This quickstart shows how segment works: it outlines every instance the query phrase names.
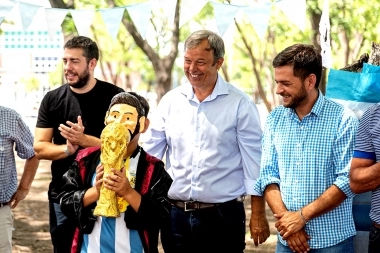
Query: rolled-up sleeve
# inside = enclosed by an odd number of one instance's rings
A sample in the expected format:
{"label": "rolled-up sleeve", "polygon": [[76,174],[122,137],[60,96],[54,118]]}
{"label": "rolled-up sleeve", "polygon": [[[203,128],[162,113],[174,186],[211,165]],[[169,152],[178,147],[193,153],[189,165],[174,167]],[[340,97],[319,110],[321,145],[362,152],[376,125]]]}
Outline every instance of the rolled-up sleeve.
{"label": "rolled-up sleeve", "polygon": [[355,144],[356,133],[358,128],[359,121],[351,111],[344,111],[344,116],[343,114],[342,120],[339,126],[338,133],[334,147],[334,162],[335,172],[337,177],[334,183],[337,187],[343,191],[348,198],[355,195],[351,190],[349,184],[349,176],[350,162],[352,158],[353,153]]}
{"label": "rolled-up sleeve", "polygon": [[262,142],[262,151],[261,162],[260,175],[258,180],[254,186],[254,189],[262,195],[263,195],[265,189],[268,185],[272,184],[276,184],[280,185],[280,181],[278,165],[277,160],[277,154],[275,149],[273,143],[271,132],[271,124],[272,120],[269,114],[264,127]]}

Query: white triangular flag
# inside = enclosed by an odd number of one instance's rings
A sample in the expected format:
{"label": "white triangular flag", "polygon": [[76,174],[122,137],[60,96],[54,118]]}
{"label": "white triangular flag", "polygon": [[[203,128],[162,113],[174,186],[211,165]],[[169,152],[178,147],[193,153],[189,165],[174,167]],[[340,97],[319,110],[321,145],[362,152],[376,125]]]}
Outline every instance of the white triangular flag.
{"label": "white triangular flag", "polygon": [[171,25],[174,24],[175,12],[177,1],[178,0],[157,0],[160,7],[163,11],[166,17],[167,17],[168,23],[169,24]]}
{"label": "white triangular flag", "polygon": [[0,3],[0,25],[6,17],[7,17],[8,13],[12,11],[13,7],[15,6],[15,2],[10,1],[6,0],[2,0]]}
{"label": "white triangular flag", "polygon": [[332,64],[332,54],[330,42],[330,31],[329,10],[329,2],[328,0],[324,0],[323,10],[322,13],[319,25],[320,39],[321,50],[322,60],[322,65],[327,68],[331,68]]}
{"label": "white triangular flag", "polygon": [[147,38],[146,37],[146,33],[150,22],[151,14],[152,7],[150,2],[144,2],[142,3],[136,4],[128,6],[126,8],[136,28],[143,39]]}
{"label": "white triangular flag", "polygon": [[55,35],[57,31],[61,31],[62,30],[61,25],[69,10],[68,9],[50,8],[45,8],[45,16],[47,24],[48,31],[50,39],[51,41]]}
{"label": "white triangular flag", "polygon": [[33,20],[33,19],[41,6],[36,5],[22,2],[18,2],[19,4],[19,10],[22,24],[24,33],[28,28]]}
{"label": "white triangular flag", "polygon": [[305,30],[306,20],[306,0],[280,0],[282,1],[278,1],[275,3],[291,21],[303,32]]}
{"label": "white triangular flag", "polygon": [[181,3],[180,16],[179,27],[181,27],[196,15],[198,14],[209,1],[207,0],[197,0],[195,5],[194,0],[182,0]]}
{"label": "white triangular flag", "polygon": [[124,7],[115,7],[115,8],[103,10],[99,10],[104,22],[111,37],[111,38],[115,40],[119,31],[120,25],[125,9]]}
{"label": "white triangular flag", "polygon": [[214,14],[218,30],[220,35],[223,36],[226,31],[235,17],[240,8],[240,6],[212,2],[212,3],[214,10]]}
{"label": "white triangular flag", "polygon": [[270,16],[271,11],[272,7],[272,3],[266,3],[266,4],[250,6],[243,7],[243,9],[245,13],[253,27],[256,32],[257,35],[260,40],[263,40],[268,27]]}
{"label": "white triangular flag", "polygon": [[95,12],[94,10],[70,10],[70,12],[72,16],[79,35],[88,37],[90,33],[90,27],[92,23],[94,18]]}

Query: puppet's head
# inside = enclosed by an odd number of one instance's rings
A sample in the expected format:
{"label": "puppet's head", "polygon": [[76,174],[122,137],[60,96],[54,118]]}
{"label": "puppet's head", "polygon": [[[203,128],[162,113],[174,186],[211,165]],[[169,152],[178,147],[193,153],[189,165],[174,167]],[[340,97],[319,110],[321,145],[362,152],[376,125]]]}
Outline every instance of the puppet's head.
{"label": "puppet's head", "polygon": [[105,123],[106,125],[110,123],[115,122],[123,124],[128,130],[131,136],[131,140],[139,133],[144,130],[145,124],[146,113],[143,107],[137,98],[133,95],[127,92],[123,92],[114,96],[111,101],[110,105],[105,117]]}

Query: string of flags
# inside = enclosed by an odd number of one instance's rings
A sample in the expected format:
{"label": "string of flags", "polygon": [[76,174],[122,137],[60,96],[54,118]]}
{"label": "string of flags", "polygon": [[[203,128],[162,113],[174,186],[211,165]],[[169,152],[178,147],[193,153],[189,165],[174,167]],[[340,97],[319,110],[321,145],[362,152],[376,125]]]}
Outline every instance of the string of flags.
{"label": "string of flags", "polygon": [[[127,11],[137,30],[144,40],[146,37],[152,13],[153,8],[160,8],[168,20],[168,23],[174,22],[175,9],[177,0],[149,0],[145,2],[105,9],[86,10],[72,9],[50,8],[20,0],[0,0],[0,26],[14,8],[18,8],[18,14],[21,21],[23,32],[33,29],[31,26],[33,20],[37,17],[46,21],[47,30],[51,39],[55,36],[57,31],[62,31],[61,25],[65,17],[70,13],[79,35],[89,36],[90,28],[93,23],[96,11],[100,14],[111,38],[116,39],[125,10]],[[181,27],[189,21],[201,11],[206,4],[210,3],[213,7],[216,26],[220,35],[223,36],[230,25],[238,15],[246,15],[260,40],[263,40],[269,24],[272,8],[275,6],[279,8],[291,22],[303,32],[305,30],[306,18],[306,0],[283,0],[269,1],[261,3],[252,2],[252,4],[243,6],[237,5],[220,3],[209,0],[182,0],[179,25]],[[323,46],[324,58],[328,57],[329,51],[329,32],[330,30],[328,20],[328,0],[325,0],[320,27],[321,34],[325,34]],[[331,57],[325,61],[328,66],[331,62]]]}

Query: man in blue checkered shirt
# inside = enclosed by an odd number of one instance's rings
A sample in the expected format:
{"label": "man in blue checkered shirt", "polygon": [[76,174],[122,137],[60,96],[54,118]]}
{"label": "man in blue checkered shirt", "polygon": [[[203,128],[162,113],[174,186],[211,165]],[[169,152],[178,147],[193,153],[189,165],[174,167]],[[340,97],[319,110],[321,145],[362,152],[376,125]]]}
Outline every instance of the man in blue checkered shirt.
{"label": "man in blue checkered shirt", "polygon": [[[40,161],[36,158],[33,147],[33,137],[29,129],[17,112],[12,109],[0,106],[0,252],[8,253],[12,253],[12,241],[13,217],[11,209],[15,208],[19,202],[25,198],[29,191]],[[17,186],[18,180],[14,152],[15,150],[19,157],[26,160],[23,173],[19,185]]]}
{"label": "man in blue checkered shirt", "polygon": [[354,251],[353,238],[356,233],[352,215],[352,193],[349,186],[349,164],[353,151],[358,121],[353,112],[324,97],[318,88],[322,72],[321,55],[310,45],[296,44],[285,49],[274,58],[273,63],[275,80],[277,84],[276,93],[282,97],[283,105],[276,108],[268,115],[263,135],[263,145],[260,177],[254,188],[263,194],[277,221],[275,225],[278,232],[278,240],[276,252],[288,252],[349,253]]}

